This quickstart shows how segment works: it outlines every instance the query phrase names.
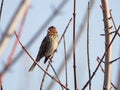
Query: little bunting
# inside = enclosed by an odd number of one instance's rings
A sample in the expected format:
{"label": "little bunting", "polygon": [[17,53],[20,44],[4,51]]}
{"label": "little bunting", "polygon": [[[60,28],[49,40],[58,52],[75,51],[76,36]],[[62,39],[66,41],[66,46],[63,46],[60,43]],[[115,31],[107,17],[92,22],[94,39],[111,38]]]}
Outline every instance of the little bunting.
{"label": "little bunting", "polygon": [[[36,59],[37,62],[39,62],[41,58],[45,57],[44,63],[46,63],[49,57],[51,57],[57,49],[58,45],[58,33],[55,27],[54,26],[50,26],[48,29],[47,34],[43,40],[40,46]],[[36,65],[35,61],[30,68],[29,71],[33,71],[33,70]]]}

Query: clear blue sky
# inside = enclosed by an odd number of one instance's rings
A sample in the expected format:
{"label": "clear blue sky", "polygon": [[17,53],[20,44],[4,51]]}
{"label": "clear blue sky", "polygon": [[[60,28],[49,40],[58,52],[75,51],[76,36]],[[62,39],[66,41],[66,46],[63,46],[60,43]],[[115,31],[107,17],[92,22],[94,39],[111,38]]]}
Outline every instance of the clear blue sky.
{"label": "clear blue sky", "polygon": [[[3,79],[3,82],[4,90],[39,90],[40,84],[42,77],[43,73],[37,66],[34,71],[29,73],[28,70],[30,66],[33,62],[30,59],[26,54],[23,54],[19,59],[19,61],[12,67],[10,69],[7,73]],[[40,28],[46,20],[50,17],[52,13],[58,6],[63,0],[31,0],[31,7],[29,10],[22,34],[21,39],[22,42],[25,46],[29,41]],[[94,0],[96,1],[92,10],[90,18],[90,53],[91,71],[93,72],[98,63],[97,64],[96,58],[98,55],[101,59],[101,57],[104,51],[104,37],[103,37],[99,35],[104,33],[103,28],[104,30],[103,22],[102,11],[100,7],[101,3],[100,0]],[[73,0],[68,0],[68,1],[65,6],[61,9],[59,13],[50,23],[41,34],[40,36],[36,38],[35,43],[34,41],[29,49],[28,49],[32,56],[35,58],[37,54],[40,44],[47,32],[47,28],[52,25],[54,25],[57,29],[59,33],[59,37],[60,37],[64,30],[70,18],[73,17]],[[86,46],[87,48],[86,39],[86,26],[84,30],[84,31],[76,46],[77,71],[77,76],[78,86],[79,90],[81,89],[88,79],[87,63]],[[21,1],[22,0],[4,0],[4,4],[3,9],[0,25],[0,33],[4,32],[10,20]],[[81,24],[83,23],[83,18],[87,9],[87,5],[89,0],[77,0],[76,22],[76,32],[78,32]],[[115,0],[109,0],[109,5],[112,10],[113,16],[117,26],[120,24],[120,13],[118,10],[120,7],[119,2],[120,4],[119,0],[113,1]],[[57,52],[54,57],[53,65],[57,71],[60,65],[64,58],[64,53],[63,42],[61,42]],[[103,80],[103,74],[100,69],[99,69],[97,73],[92,81],[92,90],[102,90]],[[2,56],[0,56],[0,66],[0,70],[2,70],[1,68],[3,67],[6,62],[12,48],[15,38],[15,36],[13,36],[10,41],[10,42]],[[68,80],[69,82],[68,87],[72,90],[73,90],[74,86],[73,81],[73,66],[72,61],[73,59],[71,54],[71,57],[68,63]],[[113,59],[119,57],[120,53],[120,48],[119,44],[120,38],[117,37],[114,42],[113,47]],[[72,24],[74,23],[71,23],[66,34],[66,42],[67,51],[68,51],[71,45],[72,41]],[[118,65],[118,61],[114,63],[113,62],[112,80],[115,85],[118,85],[116,84],[116,80]],[[46,77],[45,83],[43,88],[45,88],[42,90],[46,90],[47,86],[50,82],[52,78]],[[65,73],[64,70],[60,76],[60,80],[64,83],[65,83]],[[57,84],[55,84],[52,90],[59,90],[62,88]],[[21,49],[20,45],[19,44],[15,55],[18,55],[17,54]],[[43,58],[40,63],[45,69],[46,64],[45,66],[43,63]],[[53,71],[50,68],[49,72],[54,75]],[[19,23],[16,29],[17,31],[19,28]]]}

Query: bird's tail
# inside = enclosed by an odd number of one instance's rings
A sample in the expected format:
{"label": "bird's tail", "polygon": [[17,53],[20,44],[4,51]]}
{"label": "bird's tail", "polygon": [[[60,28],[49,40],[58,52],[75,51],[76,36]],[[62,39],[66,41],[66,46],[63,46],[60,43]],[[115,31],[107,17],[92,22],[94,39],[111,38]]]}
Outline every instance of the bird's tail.
{"label": "bird's tail", "polygon": [[36,63],[33,63],[29,70],[30,71],[28,72],[33,71],[34,67],[35,69]]}

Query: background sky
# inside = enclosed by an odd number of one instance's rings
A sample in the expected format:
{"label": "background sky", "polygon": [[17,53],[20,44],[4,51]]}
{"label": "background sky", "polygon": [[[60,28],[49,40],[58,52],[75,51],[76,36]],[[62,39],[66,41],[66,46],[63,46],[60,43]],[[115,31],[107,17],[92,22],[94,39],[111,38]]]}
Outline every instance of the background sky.
{"label": "background sky", "polygon": [[[39,90],[40,84],[42,79],[43,73],[37,66],[33,72],[28,72],[28,70],[32,63],[33,63],[28,56],[28,55],[23,52],[23,54],[16,63],[12,66],[3,79],[3,86],[4,90]],[[26,45],[29,41],[37,32],[43,25],[46,21],[52,14],[53,12],[59,5],[63,0],[31,0],[31,6],[28,12],[23,31],[21,37],[22,44],[26,46]],[[92,11],[90,15],[90,40],[89,38],[90,46],[90,54],[91,72],[93,72],[97,65],[98,64],[96,60],[97,56],[101,58],[104,52],[104,37],[99,35],[104,33],[104,29],[102,11],[100,7],[101,3],[101,1],[99,0],[95,0],[95,2]],[[39,49],[40,44],[47,32],[47,28],[52,25],[56,27],[58,31],[60,37],[62,34],[70,18],[73,17],[73,0],[67,0],[67,2],[64,7],[60,10],[57,16],[56,15],[52,21],[45,27],[44,31],[40,33],[39,37],[36,37],[35,41],[31,44],[31,46],[27,49],[34,58],[35,58]],[[87,31],[86,26],[85,26],[84,30],[76,46],[77,74],[77,78],[78,86],[79,90],[84,86],[88,79],[87,60],[87,52],[86,47],[87,49],[86,29]],[[14,13],[22,0],[4,0],[4,2],[1,20],[0,25],[0,34],[1,36],[4,32]],[[83,22],[83,17],[84,17],[87,9],[88,1],[90,0],[75,0],[77,1],[76,10],[76,35],[77,35],[84,21]],[[53,59],[53,63],[52,64],[57,72],[61,64],[64,60],[64,52],[63,39],[58,48],[58,50]],[[117,26],[120,25],[120,12],[118,11],[120,7],[119,2],[120,4],[120,0],[109,0],[109,6],[111,10],[112,8],[112,14],[114,18],[115,22]],[[0,70],[3,70],[2,69],[6,63],[9,55],[12,49],[13,43],[14,45],[15,36],[13,35],[10,40],[9,44],[2,55],[0,55]],[[103,82],[103,78],[104,76],[100,68],[92,81],[92,90],[102,90]],[[73,66],[73,55],[71,55],[68,64],[68,87],[72,90],[74,89]],[[72,43],[73,25],[73,23],[71,23],[65,35],[67,54],[69,50]],[[120,56],[120,44],[119,46],[120,38],[116,36],[115,42],[114,40],[112,54],[113,54],[112,59],[115,59]],[[112,81],[116,86],[117,84],[117,78],[118,68],[118,64],[120,61],[118,61],[112,64]],[[51,78],[47,76],[44,83],[43,90],[47,90],[47,88],[50,84],[51,80]],[[65,71],[63,70],[59,77],[61,81],[65,84]],[[60,90],[61,88],[56,82],[55,84],[51,90]],[[18,54],[21,49],[22,48],[19,44],[15,53],[14,57]],[[44,59],[43,57],[39,64],[41,65],[45,68],[48,64],[43,64]],[[50,67],[49,71],[54,77],[54,74],[51,68]],[[16,31],[20,30],[19,29],[20,22],[19,21]]]}

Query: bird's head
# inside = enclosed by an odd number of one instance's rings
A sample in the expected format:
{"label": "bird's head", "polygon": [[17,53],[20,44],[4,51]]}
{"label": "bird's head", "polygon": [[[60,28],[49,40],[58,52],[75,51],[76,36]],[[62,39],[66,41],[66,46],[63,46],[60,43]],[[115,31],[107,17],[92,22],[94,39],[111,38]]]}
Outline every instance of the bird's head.
{"label": "bird's head", "polygon": [[47,34],[49,35],[53,35],[58,36],[58,33],[55,27],[54,26],[50,26],[48,29]]}

